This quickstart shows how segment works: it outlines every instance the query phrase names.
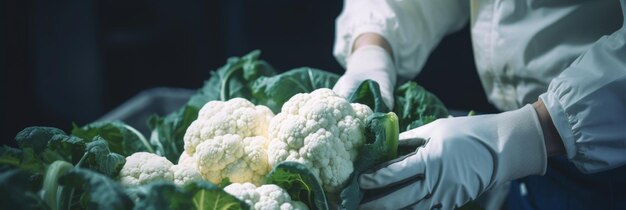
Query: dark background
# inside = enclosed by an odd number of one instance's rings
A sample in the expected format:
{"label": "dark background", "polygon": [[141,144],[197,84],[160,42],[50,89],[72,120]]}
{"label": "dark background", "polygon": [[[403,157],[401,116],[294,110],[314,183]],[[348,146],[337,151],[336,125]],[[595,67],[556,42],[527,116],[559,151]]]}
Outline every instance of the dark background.
{"label": "dark background", "polygon": [[[262,58],[270,62],[276,68],[284,71],[295,67],[310,66],[338,73],[344,71],[332,56],[335,19],[341,11],[342,1],[237,0],[185,1],[148,0],[125,1],[68,0],[10,0],[0,2],[0,60],[2,91],[2,143],[13,145],[13,136],[26,126],[53,126],[69,131],[72,123],[83,124],[93,121],[143,90],[155,87],[199,88],[212,70],[222,65],[228,56],[239,56],[255,49],[262,49]],[[468,27],[447,37],[433,53],[422,74],[415,80],[439,96],[450,109],[475,110],[486,113],[496,111],[487,103],[474,66]]]}

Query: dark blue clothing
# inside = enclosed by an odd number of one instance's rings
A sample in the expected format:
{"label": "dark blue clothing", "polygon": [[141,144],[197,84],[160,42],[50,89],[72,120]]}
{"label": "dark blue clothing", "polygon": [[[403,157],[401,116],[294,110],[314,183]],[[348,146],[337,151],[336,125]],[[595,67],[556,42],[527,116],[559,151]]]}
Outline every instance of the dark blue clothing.
{"label": "dark blue clothing", "polygon": [[[507,201],[508,210],[558,210],[562,209],[573,210],[581,209],[622,210],[626,210],[626,165],[612,170],[591,174],[583,174],[564,156],[559,156],[548,159],[548,167],[545,176],[529,176],[512,182],[511,189]],[[524,184],[526,189],[526,194],[522,195],[520,188],[520,184]]]}

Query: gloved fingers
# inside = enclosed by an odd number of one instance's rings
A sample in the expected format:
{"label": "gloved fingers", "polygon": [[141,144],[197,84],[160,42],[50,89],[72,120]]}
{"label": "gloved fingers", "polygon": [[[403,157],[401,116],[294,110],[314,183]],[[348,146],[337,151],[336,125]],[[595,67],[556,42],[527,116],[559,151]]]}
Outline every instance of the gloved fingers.
{"label": "gloved fingers", "polygon": [[437,122],[438,121],[436,121],[407,131],[405,131],[399,134],[399,141],[403,141],[413,139],[428,139],[431,137],[431,133],[435,130]]}
{"label": "gloved fingers", "polygon": [[423,186],[424,182],[418,178],[410,180],[391,186],[380,189],[366,190],[364,197],[359,208],[360,209],[404,209],[408,208],[413,209],[414,206],[422,201],[429,199],[431,196],[428,189]]}
{"label": "gloved fingers", "polygon": [[359,176],[359,184],[362,189],[374,189],[387,187],[408,182],[414,182],[423,180],[423,175],[425,172],[425,164],[421,157],[422,153],[418,149],[417,151],[384,163],[373,168],[365,172]]}
{"label": "gloved fingers", "polygon": [[[364,79],[356,79],[350,76],[344,75],[339,79],[335,85],[332,90],[338,95],[342,97],[347,98],[356,90]],[[388,83],[384,82],[377,81],[379,85],[382,97],[385,104],[392,110],[394,106],[393,89],[395,87],[391,87]]]}
{"label": "gloved fingers", "polygon": [[354,80],[348,77],[344,76],[341,76],[334,86],[332,90],[337,94],[340,96],[345,98],[349,97],[351,93],[355,91],[358,86]]}
{"label": "gloved fingers", "polygon": [[415,137],[409,137],[405,135],[399,139],[398,146],[401,147],[419,147],[425,144],[428,140],[423,138]]}

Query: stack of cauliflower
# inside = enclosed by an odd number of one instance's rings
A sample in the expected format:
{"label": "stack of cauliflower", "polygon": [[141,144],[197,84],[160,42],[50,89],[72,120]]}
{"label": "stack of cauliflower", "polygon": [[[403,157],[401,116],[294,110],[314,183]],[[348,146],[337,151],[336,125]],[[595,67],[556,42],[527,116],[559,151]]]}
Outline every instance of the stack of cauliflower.
{"label": "stack of cauliflower", "polygon": [[264,106],[256,106],[245,99],[235,98],[228,101],[211,101],[203,106],[197,119],[188,128],[184,137],[184,151],[181,156],[178,165],[174,165],[164,158],[150,153],[137,153],[127,157],[127,161],[120,173],[120,183],[127,185],[138,185],[160,179],[173,181],[177,184],[181,185],[197,179],[202,179],[219,184],[224,178],[233,183],[223,190],[243,200],[255,209],[305,209],[305,205],[296,201],[291,201],[287,192],[275,185],[263,185],[264,178],[275,164],[285,161],[295,161],[306,165],[328,192],[337,192],[350,176],[358,150],[364,143],[364,133],[365,119],[373,112],[368,106],[350,102],[326,88],[307,93],[302,93],[294,96],[283,105],[281,112],[274,116],[270,109]]}

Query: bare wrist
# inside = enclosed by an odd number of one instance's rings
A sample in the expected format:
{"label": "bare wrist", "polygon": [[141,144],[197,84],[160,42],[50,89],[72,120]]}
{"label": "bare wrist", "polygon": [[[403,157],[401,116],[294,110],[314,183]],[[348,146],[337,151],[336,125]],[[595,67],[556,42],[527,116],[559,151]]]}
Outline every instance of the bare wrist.
{"label": "bare wrist", "polygon": [[374,45],[382,47],[386,51],[387,51],[393,60],[393,53],[390,45],[385,38],[378,34],[374,33],[364,33],[356,38],[352,49],[352,53],[358,49],[359,48],[368,45]]}
{"label": "bare wrist", "polygon": [[556,155],[564,154],[565,152],[564,146],[562,140],[555,127],[544,103],[540,100],[536,101],[538,102],[533,103],[533,107],[534,107],[537,113],[543,132],[545,143],[547,153],[548,157]]}

